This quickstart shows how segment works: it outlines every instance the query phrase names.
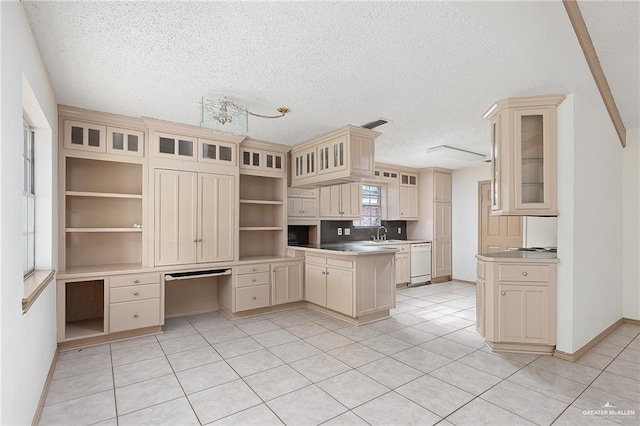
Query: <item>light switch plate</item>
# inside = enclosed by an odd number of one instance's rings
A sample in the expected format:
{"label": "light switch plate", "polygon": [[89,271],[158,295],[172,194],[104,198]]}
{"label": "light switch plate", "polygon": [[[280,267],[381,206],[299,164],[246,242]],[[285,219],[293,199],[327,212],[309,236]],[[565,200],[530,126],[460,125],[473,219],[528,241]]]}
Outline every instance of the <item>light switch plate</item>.
{"label": "light switch plate", "polygon": [[401,234],[402,233],[402,229],[400,226],[398,229],[398,234]]}
{"label": "light switch plate", "polygon": [[338,228],[337,231],[338,236],[341,236],[342,234],[342,228]]}
{"label": "light switch plate", "polygon": [[350,228],[344,228],[344,235],[349,236],[350,234]]}

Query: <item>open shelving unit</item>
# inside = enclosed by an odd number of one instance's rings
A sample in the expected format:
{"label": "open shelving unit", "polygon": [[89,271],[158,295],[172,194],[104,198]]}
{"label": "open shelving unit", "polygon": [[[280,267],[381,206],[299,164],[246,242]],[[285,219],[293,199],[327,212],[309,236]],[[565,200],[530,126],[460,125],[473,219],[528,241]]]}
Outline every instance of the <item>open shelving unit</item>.
{"label": "open shelving unit", "polygon": [[240,174],[240,224],[239,228],[240,234],[240,260],[244,260],[284,255],[286,219],[285,205],[286,201],[286,180],[282,177],[274,177]]}
{"label": "open shelving unit", "polygon": [[106,324],[104,316],[105,308],[105,279],[87,281],[65,282],[64,311],[64,338],[68,340],[71,339],[90,337],[106,333]]}

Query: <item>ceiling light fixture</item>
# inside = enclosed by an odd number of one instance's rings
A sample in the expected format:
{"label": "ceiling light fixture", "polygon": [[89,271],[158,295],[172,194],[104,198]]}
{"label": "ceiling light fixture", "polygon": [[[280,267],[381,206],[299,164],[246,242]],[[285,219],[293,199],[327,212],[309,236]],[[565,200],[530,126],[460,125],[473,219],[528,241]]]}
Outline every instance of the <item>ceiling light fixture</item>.
{"label": "ceiling light fixture", "polygon": [[462,149],[446,145],[441,145],[432,147],[427,150],[427,154],[434,154],[441,155],[460,160],[471,161],[485,159],[485,155]]}
{"label": "ceiling light fixture", "polygon": [[236,124],[242,127],[246,132],[248,129],[248,117],[249,115],[261,118],[272,119],[284,117],[291,110],[287,107],[277,107],[278,115],[265,115],[252,112],[244,105],[242,105],[237,101],[229,99],[225,96],[216,98],[212,96],[212,99],[203,97],[201,99],[201,127],[211,127],[211,124],[217,124],[221,125],[232,124]]}

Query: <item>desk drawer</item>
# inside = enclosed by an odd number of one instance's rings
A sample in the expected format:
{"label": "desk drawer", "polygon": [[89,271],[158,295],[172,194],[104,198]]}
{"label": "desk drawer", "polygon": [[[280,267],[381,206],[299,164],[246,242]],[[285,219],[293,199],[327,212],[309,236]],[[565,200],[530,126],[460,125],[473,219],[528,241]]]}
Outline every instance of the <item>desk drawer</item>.
{"label": "desk drawer", "polygon": [[498,277],[499,281],[516,282],[548,282],[550,275],[548,265],[532,265],[518,264],[508,265],[500,264],[498,267]]}
{"label": "desk drawer", "polygon": [[139,300],[155,298],[160,298],[160,284],[149,284],[147,285],[141,285],[121,287],[111,288],[110,291],[110,303],[114,303]]}
{"label": "desk drawer", "polygon": [[236,311],[241,311],[270,306],[270,286],[266,283],[265,285],[249,286],[236,289]]}
{"label": "desk drawer", "polygon": [[151,326],[160,325],[160,298],[149,299],[137,301],[116,303],[110,305],[110,326],[109,330],[111,333],[121,331],[147,327]]}
{"label": "desk drawer", "polygon": [[143,274],[124,276],[112,277],[110,280],[110,287],[118,287],[135,285],[142,284],[151,284],[160,282],[160,275],[156,273],[152,274]]}
{"label": "desk drawer", "polygon": [[270,284],[270,272],[263,272],[261,273],[257,273],[242,275],[237,275],[236,283],[237,287],[242,287],[258,285],[263,284]]}
{"label": "desk drawer", "polygon": [[267,263],[265,264],[250,265],[244,266],[240,266],[236,268],[236,274],[240,275],[244,274],[248,274],[264,272],[269,272],[270,270],[270,264]]}

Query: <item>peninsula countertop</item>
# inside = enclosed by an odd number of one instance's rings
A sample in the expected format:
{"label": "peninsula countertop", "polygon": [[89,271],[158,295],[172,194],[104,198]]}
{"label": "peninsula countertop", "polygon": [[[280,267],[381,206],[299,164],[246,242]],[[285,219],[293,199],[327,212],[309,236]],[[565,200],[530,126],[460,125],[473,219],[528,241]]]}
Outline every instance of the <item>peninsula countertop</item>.
{"label": "peninsula countertop", "polygon": [[558,263],[557,253],[553,252],[522,251],[507,251],[505,252],[487,253],[481,254],[477,254],[476,258],[483,261],[494,262],[532,262],[541,261]]}
{"label": "peninsula countertop", "polygon": [[391,254],[395,254],[397,249],[381,245],[372,245],[352,243],[328,243],[315,244],[311,243],[307,244],[289,245],[288,249],[309,251],[322,252],[334,252],[335,254],[352,255],[360,255]]}

